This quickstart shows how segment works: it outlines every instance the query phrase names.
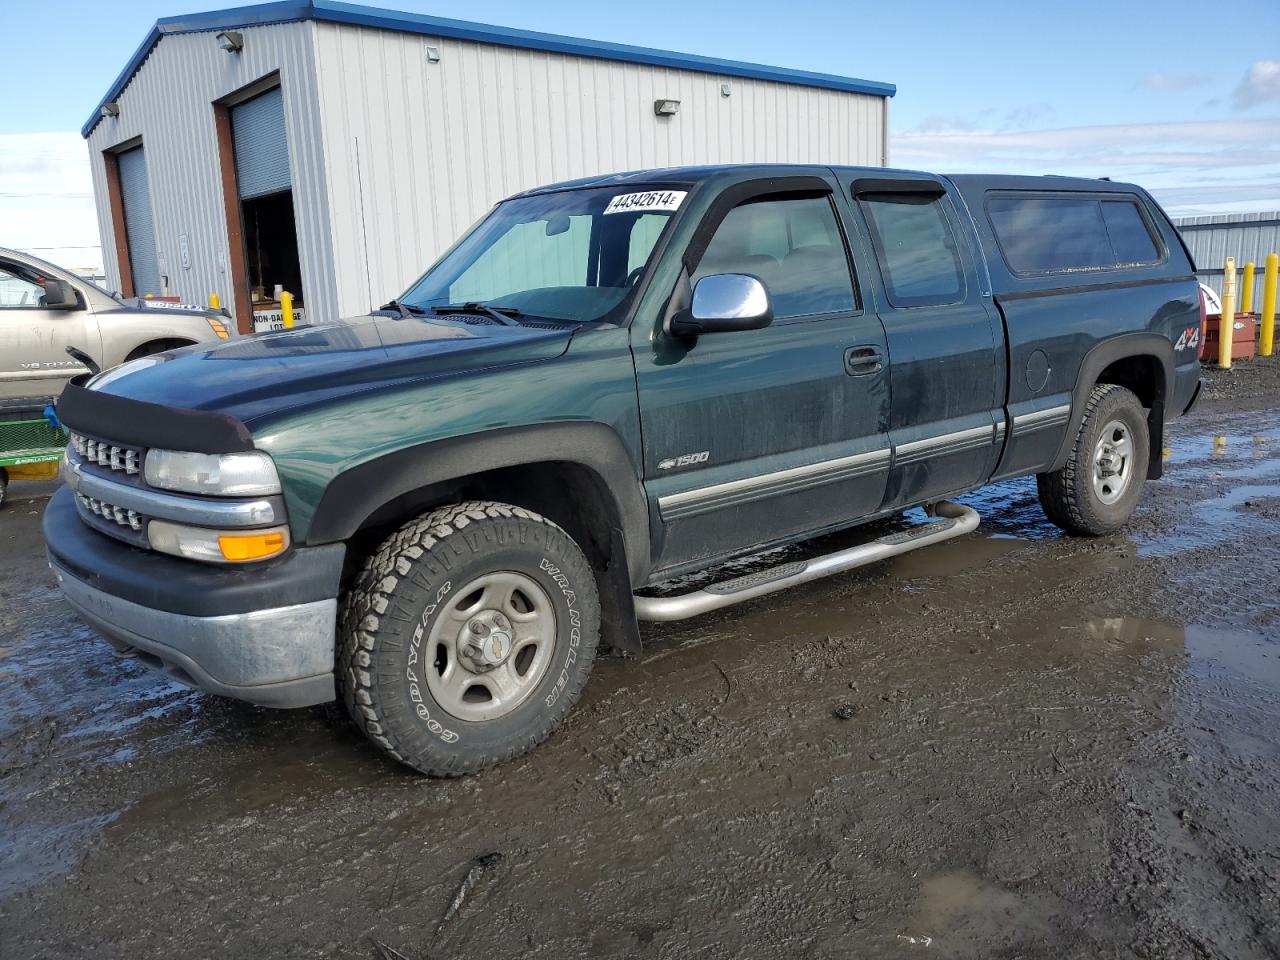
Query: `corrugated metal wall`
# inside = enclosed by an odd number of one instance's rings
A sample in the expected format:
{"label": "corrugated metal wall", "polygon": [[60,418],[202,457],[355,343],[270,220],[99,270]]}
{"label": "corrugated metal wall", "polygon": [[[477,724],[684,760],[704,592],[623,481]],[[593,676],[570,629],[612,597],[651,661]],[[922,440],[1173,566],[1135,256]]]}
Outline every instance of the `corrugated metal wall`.
{"label": "corrugated metal wall", "polygon": [[[531,186],[600,173],[650,167],[723,162],[820,162],[879,166],[883,161],[886,100],[882,97],[586,58],[334,24],[315,24],[318,91],[334,238],[339,307],[345,315],[365,310],[398,294],[498,199]],[[652,103],[661,97],[681,101],[677,116],[655,118]],[[440,61],[427,62],[426,46],[439,48]],[[721,83],[730,83],[731,96],[722,96]]]}
{"label": "corrugated metal wall", "polygon": [[1255,308],[1261,293],[1261,275],[1267,253],[1280,252],[1280,212],[1267,212],[1174,218],[1173,222],[1187,243],[1197,267],[1197,276],[1221,295],[1223,266],[1226,256],[1236,257],[1237,275],[1246,262],[1253,262],[1257,266]]}
{"label": "corrugated metal wall", "polygon": [[[212,103],[273,72],[280,71],[303,283],[308,314],[326,316],[336,310],[333,260],[317,97],[312,23],[304,22],[246,28],[244,50],[235,55],[219,49],[213,32],[165,35],[121,94],[119,117],[100,120],[88,139],[100,231],[105,241],[112,237],[102,151],[141,135],[145,147],[158,257],[169,280],[169,292],[191,302],[206,302],[210,292],[218,292],[224,304],[233,305],[227,261],[227,236]],[[103,243],[108,287],[120,288],[113,244]],[[180,238],[185,234],[190,268],[182,267]]]}
{"label": "corrugated metal wall", "polygon": [[[870,165],[883,164],[888,101],[883,97],[589,58],[330,23],[302,22],[241,28],[245,46],[237,55],[219,49],[213,32],[164,35],[120,95],[120,116],[101,120],[88,137],[101,235],[112,237],[102,151],[141,136],[145,143],[159,257],[172,294],[203,303],[211,291],[232,303],[212,103],[277,70],[281,76],[300,259],[309,319],[361,313],[403,291],[447,246],[501,198],[530,186],[600,173],[650,167],[723,162],[817,162]],[[661,97],[682,101],[676,117],[655,118],[652,103]],[[120,286],[113,246],[104,243],[108,285]],[[180,238],[185,235],[190,267],[181,265]],[[440,62],[427,62],[427,46],[440,50]]]}

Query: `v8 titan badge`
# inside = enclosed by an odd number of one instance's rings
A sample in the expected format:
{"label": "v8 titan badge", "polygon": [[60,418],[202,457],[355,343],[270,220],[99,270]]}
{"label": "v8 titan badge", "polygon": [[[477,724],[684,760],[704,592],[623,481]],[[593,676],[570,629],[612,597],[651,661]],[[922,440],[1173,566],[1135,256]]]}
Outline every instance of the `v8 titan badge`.
{"label": "v8 titan badge", "polygon": [[687,195],[687,191],[648,191],[619,195],[612,198],[604,211],[604,215],[638,211],[676,211]]}

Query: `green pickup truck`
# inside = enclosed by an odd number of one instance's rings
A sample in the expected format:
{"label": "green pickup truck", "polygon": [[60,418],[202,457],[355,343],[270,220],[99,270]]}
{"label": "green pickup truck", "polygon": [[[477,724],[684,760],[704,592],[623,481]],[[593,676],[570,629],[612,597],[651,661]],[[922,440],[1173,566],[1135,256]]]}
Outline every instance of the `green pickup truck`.
{"label": "green pickup truck", "polygon": [[[56,408],[71,437],[64,477],[44,516],[51,564],[71,605],[117,647],[187,684],[259,704],[292,708],[341,698],[362,730],[389,755],[429,775],[460,775],[526,752],[552,733],[579,697],[599,648],[639,652],[638,619],[679,620],[969,532],[980,518],[949,499],[1001,478],[1035,474],[1047,516],[1075,534],[1103,535],[1126,522],[1146,480],[1160,476],[1164,423],[1196,402],[1202,305],[1191,261],[1170,221],[1142,188],[1103,180],[977,176],[815,166],[723,166],[628,173],[539,188],[503,201],[402,295],[368,316],[152,355],[67,387]],[[753,551],[895,515],[922,506],[928,518],[829,554],[676,593],[645,588]]]}

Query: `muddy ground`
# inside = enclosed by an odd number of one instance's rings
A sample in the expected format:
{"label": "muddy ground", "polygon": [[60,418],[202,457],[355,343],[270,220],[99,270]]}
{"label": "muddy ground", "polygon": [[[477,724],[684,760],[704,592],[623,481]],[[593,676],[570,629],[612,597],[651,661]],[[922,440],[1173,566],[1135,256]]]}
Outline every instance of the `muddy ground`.
{"label": "muddy ground", "polygon": [[448,782],[425,781],[380,758],[332,708],[278,713],[194,693],[113,656],[62,605],[42,561],[38,522],[48,488],[31,488],[0,515],[0,956],[124,958],[763,957],[1265,958],[1280,955],[1280,383],[1274,365],[1216,379],[1210,400],[1170,436],[1167,479],[1153,483],[1127,531],[1095,541],[1066,538],[1044,522],[1030,481],[1007,482],[968,498],[985,516],[977,534],[690,623],[647,630],[642,662],[602,661],[569,723],[533,755],[485,774]]}

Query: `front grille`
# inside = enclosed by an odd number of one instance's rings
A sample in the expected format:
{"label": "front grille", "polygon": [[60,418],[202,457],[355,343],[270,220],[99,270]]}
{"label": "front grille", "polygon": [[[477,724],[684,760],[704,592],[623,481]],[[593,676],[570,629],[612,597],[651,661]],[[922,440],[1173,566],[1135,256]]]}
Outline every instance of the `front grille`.
{"label": "front grille", "polygon": [[150,518],[135,511],[117,506],[83,494],[75,492],[78,513],[83,522],[95,530],[136,547],[149,548],[146,526]]}
{"label": "front grille", "polygon": [[129,476],[138,476],[142,471],[143,451],[139,448],[97,440],[72,432],[70,441],[72,448],[84,461],[115,472],[123,473]]}
{"label": "front grille", "polygon": [[119,526],[136,531],[142,531],[147,518],[130,509],[121,508],[87,496],[77,493],[77,499],[83,508],[101,519],[114,523]]}

